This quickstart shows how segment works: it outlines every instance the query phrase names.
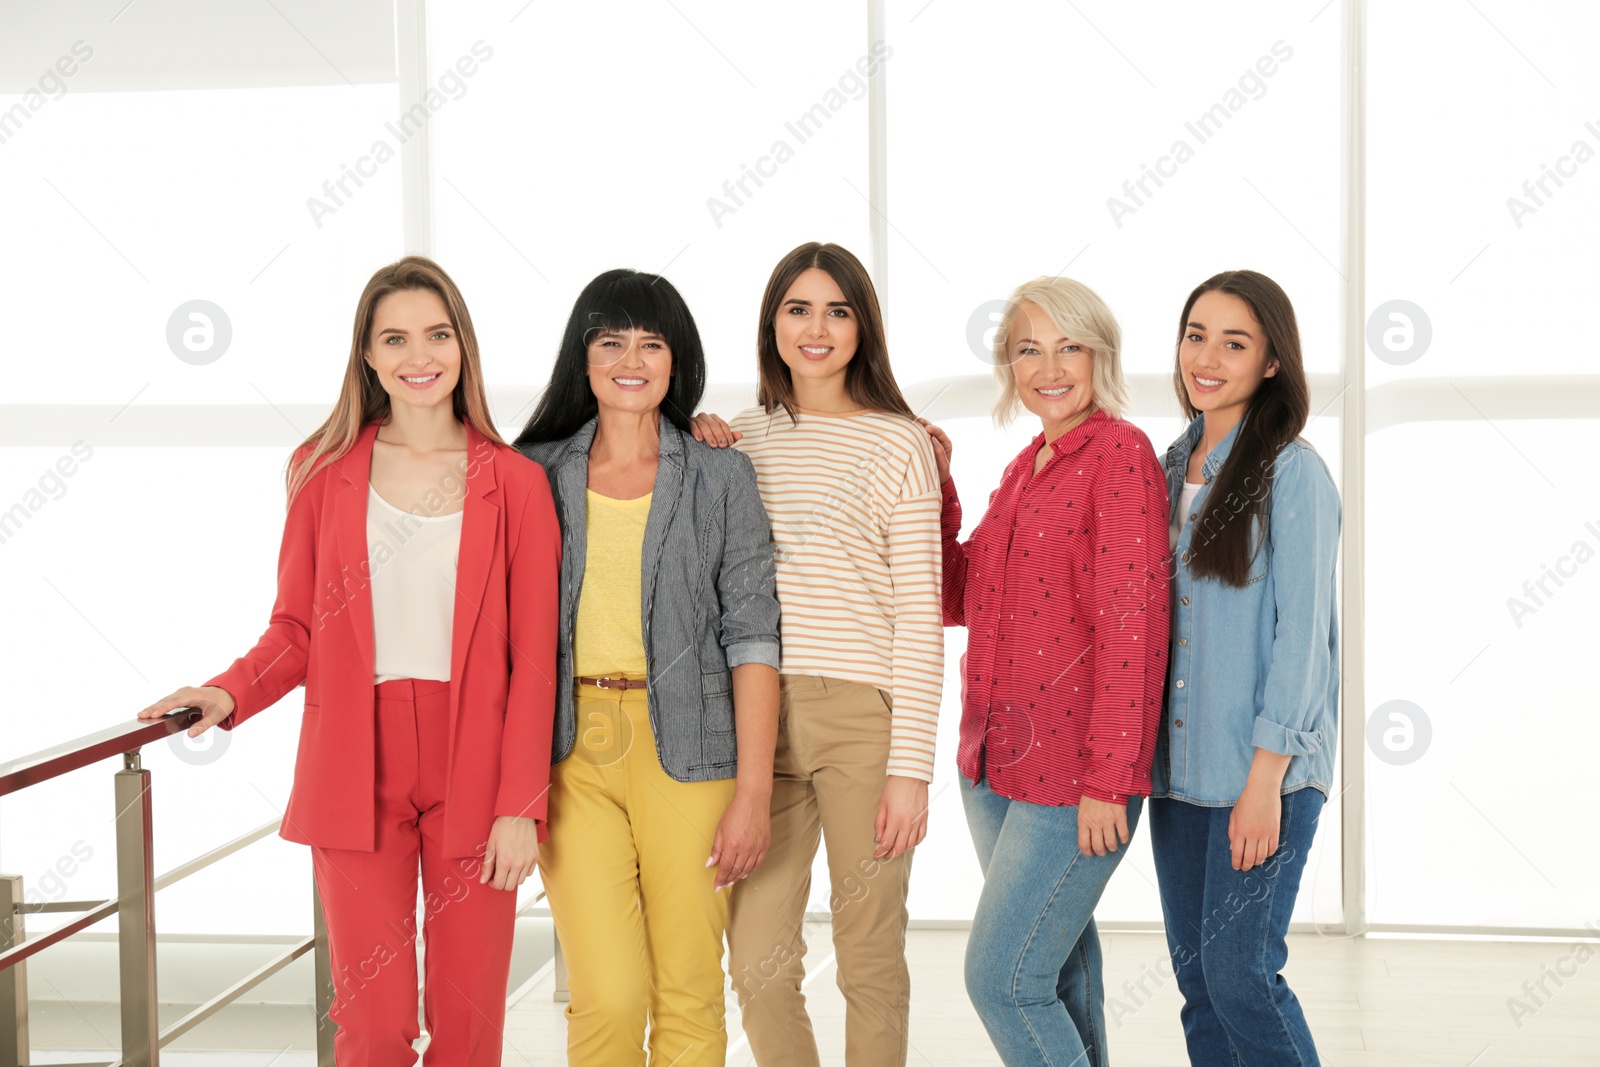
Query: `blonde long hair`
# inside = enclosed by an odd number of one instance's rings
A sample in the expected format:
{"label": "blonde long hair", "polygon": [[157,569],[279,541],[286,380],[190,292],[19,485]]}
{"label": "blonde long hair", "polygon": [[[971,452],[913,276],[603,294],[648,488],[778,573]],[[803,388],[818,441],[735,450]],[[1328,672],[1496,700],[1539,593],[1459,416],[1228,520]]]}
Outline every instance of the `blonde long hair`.
{"label": "blonde long hair", "polygon": [[469,424],[489,440],[504,445],[490,418],[479,357],[479,348],[468,309],[457,285],[437,263],[423,256],[408,256],[375,271],[361,294],[355,314],[349,359],[338,399],[327,420],[296,449],[284,473],[289,503],[316,473],[350,452],[365,425],[388,416],[391,402],[372,368],[365,361],[377,306],[383,298],[395,292],[425,290],[436,294],[444,304],[457,337],[461,355],[460,375],[451,399],[456,420]]}

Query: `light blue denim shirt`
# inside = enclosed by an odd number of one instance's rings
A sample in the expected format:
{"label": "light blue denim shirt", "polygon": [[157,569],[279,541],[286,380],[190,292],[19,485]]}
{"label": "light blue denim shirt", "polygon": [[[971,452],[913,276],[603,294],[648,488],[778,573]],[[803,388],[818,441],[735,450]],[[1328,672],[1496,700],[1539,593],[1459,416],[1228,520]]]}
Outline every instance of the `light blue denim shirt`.
{"label": "light blue denim shirt", "polygon": [[[642,554],[640,624],[646,650],[648,711],[662,769],[679,782],[735,778],[737,759],[731,668],[750,663],[780,666],[779,609],[770,528],[750,459],[741,452],[702,445],[661,417],[659,462],[646,524]],[[588,460],[598,421],[590,418],[570,439],[524,446],[522,452],[546,470],[562,530],[557,701],[551,761],[565,760],[574,747],[577,726],[572,677],[576,619],[586,564]]]}
{"label": "light blue denim shirt", "polygon": [[[1211,452],[1203,467],[1204,483],[1180,533],[1173,559],[1172,644],[1162,729],[1158,736],[1152,776],[1153,794],[1211,807],[1233,806],[1244,788],[1257,747],[1292,756],[1280,790],[1285,794],[1309,785],[1329,795],[1336,743],[1340,660],[1336,610],[1336,569],[1342,505],[1327,467],[1310,445],[1299,439],[1285,446],[1275,458],[1264,544],[1257,520],[1256,547],[1245,587],[1233,587],[1211,577],[1195,579],[1185,564],[1196,537],[1210,537],[1238,509],[1226,499],[1211,510],[1209,486],[1229,454],[1238,433],[1238,425]],[[1172,444],[1165,457],[1167,487],[1175,522],[1189,459],[1203,432],[1203,414]],[[1243,488],[1267,484],[1258,478]]]}

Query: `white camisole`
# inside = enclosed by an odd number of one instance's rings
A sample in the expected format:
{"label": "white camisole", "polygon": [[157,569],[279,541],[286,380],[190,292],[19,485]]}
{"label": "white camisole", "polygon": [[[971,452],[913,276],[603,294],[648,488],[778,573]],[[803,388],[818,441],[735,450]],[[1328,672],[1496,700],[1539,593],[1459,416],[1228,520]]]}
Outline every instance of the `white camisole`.
{"label": "white camisole", "polygon": [[400,510],[383,499],[369,484],[367,535],[375,645],[374,684],[393,679],[408,678],[450,681],[455,586],[463,511],[429,518]]}

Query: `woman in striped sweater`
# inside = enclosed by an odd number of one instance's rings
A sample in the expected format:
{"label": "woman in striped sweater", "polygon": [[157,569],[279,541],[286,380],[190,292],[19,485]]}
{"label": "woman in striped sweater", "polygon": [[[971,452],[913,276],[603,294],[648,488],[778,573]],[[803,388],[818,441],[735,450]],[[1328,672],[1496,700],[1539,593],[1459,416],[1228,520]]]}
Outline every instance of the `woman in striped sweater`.
{"label": "woman in striped sweater", "polygon": [[942,483],[943,599],[946,624],[968,626],[968,647],[962,663],[963,705],[958,758],[969,825],[985,878],[966,953],[966,989],[1007,1067],[1108,1063],[1099,944],[1092,914],[1151,791],[1151,764],[1159,725],[1168,641],[1168,501],[1162,469],[1145,434],[1118,416],[1127,398],[1119,363],[1119,328],[1108,308],[1091,289],[1067,278],[1044,277],[1025,284],[1011,296],[992,350],[1002,394],[994,414],[1002,425],[1022,406],[1041,419],[1042,430],[1007,467],[982,519],[965,544],[958,541],[962,511],[949,471],[951,440],[930,423]]}
{"label": "woman in striped sweater", "polygon": [[906,1062],[909,986],[904,950],[911,851],[924,837],[944,664],[940,604],[939,490],[932,446],[899,390],[889,365],[881,315],[870,279],[857,257],[837,245],[810,243],[792,250],[774,269],[763,296],[758,336],[759,403],[727,424],[711,415],[696,419],[696,436],[718,445],[736,441],[753,462],[774,535],[782,646],[780,721],[774,772],[770,850],[761,869],[735,889],[728,933],[731,971],[752,1051],[761,1067],[820,1063],[802,994],[804,942],[801,933],[819,835],[826,842],[838,984],[846,999],[846,1063],[854,1067],[889,1067]]}

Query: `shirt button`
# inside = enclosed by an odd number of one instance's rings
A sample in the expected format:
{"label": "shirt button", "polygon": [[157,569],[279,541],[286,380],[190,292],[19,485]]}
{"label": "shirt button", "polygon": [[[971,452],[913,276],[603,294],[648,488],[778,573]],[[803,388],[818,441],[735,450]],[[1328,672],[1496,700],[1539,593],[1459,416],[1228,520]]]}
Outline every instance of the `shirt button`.
{"label": "shirt button", "polygon": [[1179,638],[1177,643],[1181,646],[1186,646],[1188,642],[1186,638]]}
{"label": "shirt button", "polygon": [[1175,682],[1175,688],[1184,688],[1186,682],[1182,679],[1177,679]]}
{"label": "shirt button", "polygon": [[1187,551],[1181,554],[1180,559],[1181,562],[1186,563],[1189,561],[1190,555]]}
{"label": "shirt button", "polygon": [[1188,606],[1190,602],[1188,597],[1185,596],[1180,598],[1180,603],[1184,606]]}
{"label": "shirt button", "polygon": [[1197,520],[1197,514],[1191,514],[1187,517],[1189,521],[1193,521]]}
{"label": "shirt button", "polygon": [[1183,719],[1178,719],[1174,723],[1175,727],[1181,728],[1183,725]]}

